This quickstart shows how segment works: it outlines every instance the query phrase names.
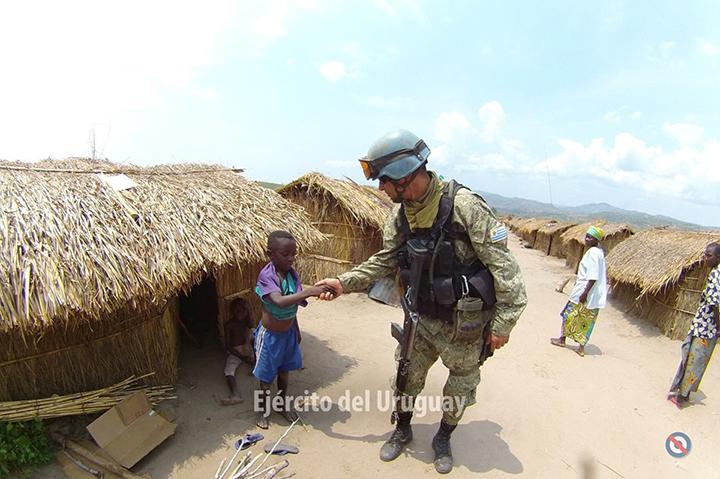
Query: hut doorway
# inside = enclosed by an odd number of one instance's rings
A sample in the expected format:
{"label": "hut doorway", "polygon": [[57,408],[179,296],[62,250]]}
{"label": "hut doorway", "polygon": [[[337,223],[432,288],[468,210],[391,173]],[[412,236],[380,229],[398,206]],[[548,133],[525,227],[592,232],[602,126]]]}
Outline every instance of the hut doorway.
{"label": "hut doorway", "polygon": [[218,329],[217,325],[218,319],[217,286],[214,279],[207,276],[186,294],[180,294],[179,298],[180,306],[180,317],[182,333],[182,343],[191,345],[201,348],[209,342],[218,337]]}

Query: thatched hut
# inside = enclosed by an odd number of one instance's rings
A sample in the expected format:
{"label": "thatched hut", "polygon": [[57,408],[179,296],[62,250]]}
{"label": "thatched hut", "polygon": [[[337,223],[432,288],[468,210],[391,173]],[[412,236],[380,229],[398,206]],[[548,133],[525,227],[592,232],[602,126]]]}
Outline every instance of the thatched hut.
{"label": "thatched hut", "polygon": [[329,238],[298,262],[298,269],[303,281],[312,282],[327,277],[333,277],[354,267],[381,249],[383,228],[394,204],[386,194],[374,188],[357,184],[351,181],[332,179],[318,173],[309,173],[279,189],[278,193],[289,200],[302,206],[312,218],[312,224]]}
{"label": "thatched hut", "polygon": [[605,238],[601,244],[606,255],[612,251],[617,245],[631,236],[634,232],[631,227],[625,224],[612,223],[602,220],[596,221],[582,224],[571,227],[561,234],[561,246],[560,257],[566,258],[566,265],[575,272],[576,272],[583,255],[586,249],[584,241],[585,235],[590,226],[599,226],[605,231]]}
{"label": "thatched hut", "polygon": [[181,165],[148,167],[122,166],[103,161],[73,159],[38,163],[0,162],[0,282],[0,400],[17,400],[89,390],[113,384],[133,374],[155,373],[153,383],[171,383],[176,376],[180,319],[178,294],[184,291],[191,300],[195,284],[209,285],[215,297],[215,308],[195,308],[205,322],[223,321],[228,309],[226,298],[242,295],[253,286],[258,268],[265,260],[266,233],[274,229],[287,229],[296,236],[300,247],[306,249],[323,236],[310,225],[302,209],[273,192],[242,178],[238,173],[220,166]]}
{"label": "thatched hut", "polygon": [[551,222],[553,220],[545,219],[540,219],[530,218],[518,224],[517,232],[527,245],[534,248],[537,237],[538,230]]}
{"label": "thatched hut", "polygon": [[536,239],[533,247],[543,252],[547,255],[551,255],[560,257],[561,245],[562,243],[560,239],[561,235],[567,230],[575,225],[574,223],[560,222],[552,220],[539,228],[536,233]]}
{"label": "thatched hut", "polygon": [[664,334],[673,339],[680,339],[686,336],[697,307],[700,294],[704,288],[710,270],[701,261],[706,245],[712,242],[720,242],[720,233],[707,233],[653,229],[640,232],[618,245],[607,257],[608,274],[613,285],[612,297],[626,305],[627,309],[644,318],[649,319],[659,327]]}
{"label": "thatched hut", "polygon": [[502,220],[506,225],[512,232],[517,232],[520,224],[526,220],[525,218],[510,215]]}

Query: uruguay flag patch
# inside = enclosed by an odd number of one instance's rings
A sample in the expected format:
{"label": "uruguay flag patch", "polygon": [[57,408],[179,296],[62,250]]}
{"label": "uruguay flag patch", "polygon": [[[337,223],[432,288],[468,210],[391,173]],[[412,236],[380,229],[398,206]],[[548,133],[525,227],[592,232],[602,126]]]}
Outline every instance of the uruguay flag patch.
{"label": "uruguay flag patch", "polygon": [[508,231],[506,227],[502,224],[491,230],[491,241],[493,243],[505,240],[508,236]]}

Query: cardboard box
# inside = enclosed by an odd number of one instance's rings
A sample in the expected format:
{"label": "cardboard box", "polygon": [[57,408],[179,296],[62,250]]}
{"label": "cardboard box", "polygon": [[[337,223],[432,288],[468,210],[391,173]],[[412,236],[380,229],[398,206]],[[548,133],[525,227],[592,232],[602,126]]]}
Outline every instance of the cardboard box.
{"label": "cardboard box", "polygon": [[176,425],[168,421],[153,410],[144,392],[137,392],[109,410],[89,425],[87,429],[97,444],[122,466],[130,468],[167,438],[174,434]]}

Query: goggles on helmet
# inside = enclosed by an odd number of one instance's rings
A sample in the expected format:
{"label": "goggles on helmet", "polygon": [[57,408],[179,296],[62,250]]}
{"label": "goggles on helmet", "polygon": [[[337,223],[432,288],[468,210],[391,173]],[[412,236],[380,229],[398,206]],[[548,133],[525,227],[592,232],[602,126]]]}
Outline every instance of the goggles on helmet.
{"label": "goggles on helmet", "polygon": [[392,152],[372,160],[365,157],[359,159],[366,179],[373,180],[378,178],[382,170],[388,165],[399,159],[403,155],[413,155],[423,162],[427,161],[430,153],[430,149],[421,138],[412,149],[407,148]]}

